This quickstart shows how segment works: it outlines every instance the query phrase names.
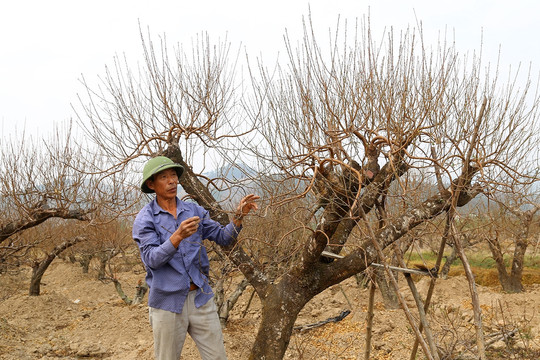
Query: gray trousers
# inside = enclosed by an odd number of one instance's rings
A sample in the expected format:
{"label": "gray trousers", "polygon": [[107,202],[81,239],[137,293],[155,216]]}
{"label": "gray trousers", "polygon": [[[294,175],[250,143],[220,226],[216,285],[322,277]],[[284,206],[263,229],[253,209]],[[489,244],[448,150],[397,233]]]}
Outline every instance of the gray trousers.
{"label": "gray trousers", "polygon": [[190,291],[186,300],[181,314],[175,313],[160,309],[149,307],[149,317],[153,332],[155,358],[158,360],[179,360],[187,332],[191,336],[195,343],[203,360],[227,360],[224,346],[221,326],[214,301],[211,299],[203,306],[197,309],[194,304],[194,297],[198,291]]}

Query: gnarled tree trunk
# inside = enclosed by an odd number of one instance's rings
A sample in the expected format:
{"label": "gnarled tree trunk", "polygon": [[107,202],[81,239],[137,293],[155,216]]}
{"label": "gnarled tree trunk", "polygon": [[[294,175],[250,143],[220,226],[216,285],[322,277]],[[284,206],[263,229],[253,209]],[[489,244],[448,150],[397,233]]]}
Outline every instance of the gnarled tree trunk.
{"label": "gnarled tree trunk", "polygon": [[523,267],[523,261],[527,246],[527,241],[516,241],[510,274],[508,271],[505,264],[502,250],[498,237],[493,237],[487,241],[496,265],[499,281],[504,291],[511,293],[519,293],[523,291],[522,279]]}
{"label": "gnarled tree trunk", "polygon": [[504,291],[510,293],[519,293],[525,291],[522,283],[524,260],[525,254],[529,244],[528,237],[535,213],[540,209],[540,205],[534,205],[533,208],[526,211],[515,210],[509,209],[519,220],[521,227],[520,231],[516,235],[514,241],[514,250],[512,260],[512,264],[509,273],[506,267],[498,233],[487,241],[497,268],[498,276],[500,283]]}
{"label": "gnarled tree trunk", "polygon": [[[271,282],[265,273],[259,269],[246,253],[240,244],[234,244],[225,249],[226,254],[241,271],[257,292],[262,303],[262,316],[260,325],[250,358],[255,359],[282,359],[288,346],[297,315],[308,301],[329,287],[365,270],[378,256],[371,240],[367,240],[357,249],[343,258],[330,262],[321,260],[321,254],[334,234],[342,238],[344,232],[350,233],[357,223],[343,220],[350,218],[351,212],[358,211],[353,208],[347,207],[347,203],[337,198],[325,206],[323,220],[303,247],[302,255],[298,263],[276,283]],[[450,206],[449,193],[445,192],[432,197],[390,222],[376,232],[376,239],[382,248],[386,248],[418,225],[439,215]],[[184,166],[185,170],[180,182],[184,189],[198,201],[200,205],[208,209],[213,217],[223,224],[229,223],[228,217],[221,209],[206,187],[199,181],[188,165],[184,163],[178,146],[170,143],[166,155]],[[369,186],[365,188],[358,206],[362,206],[362,211],[367,212],[374,207],[380,195],[396,177],[408,170],[405,164],[387,164]],[[477,193],[467,188],[462,191],[458,202],[461,207],[469,202]],[[471,184],[466,178],[463,182]]]}
{"label": "gnarled tree trunk", "polygon": [[41,280],[45,272],[54,259],[63,251],[68,248],[85,239],[79,236],[68,240],[57,246],[40,262],[35,262],[32,267],[32,275],[30,283],[29,294],[31,296],[40,296],[40,290]]}

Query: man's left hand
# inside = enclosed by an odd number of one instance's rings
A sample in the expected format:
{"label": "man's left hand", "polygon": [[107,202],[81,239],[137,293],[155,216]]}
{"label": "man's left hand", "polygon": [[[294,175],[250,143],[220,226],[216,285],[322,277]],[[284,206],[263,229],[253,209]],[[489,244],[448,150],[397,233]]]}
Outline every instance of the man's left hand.
{"label": "man's left hand", "polygon": [[241,199],[239,204],[235,213],[234,219],[235,225],[240,226],[243,218],[243,217],[247,215],[251,210],[257,210],[258,208],[257,203],[256,205],[255,201],[261,198],[258,195],[250,194]]}

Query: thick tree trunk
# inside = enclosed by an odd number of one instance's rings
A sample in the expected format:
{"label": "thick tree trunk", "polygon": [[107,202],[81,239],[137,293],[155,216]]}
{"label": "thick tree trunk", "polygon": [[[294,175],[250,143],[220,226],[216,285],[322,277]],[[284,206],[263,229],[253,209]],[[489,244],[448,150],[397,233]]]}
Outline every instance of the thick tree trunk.
{"label": "thick tree trunk", "polygon": [[[288,345],[296,317],[305,304],[317,294],[355,274],[365,270],[369,265],[377,259],[378,255],[369,239],[356,250],[343,258],[328,264],[316,262],[294,268],[276,284],[268,285],[267,290],[261,297],[262,305],[262,319],[250,359],[282,359]],[[429,199],[408,213],[396,219],[390,224],[377,232],[374,238],[379,242],[381,249],[389,246],[419,224],[438,215],[449,207],[449,198],[443,195],[438,195]],[[307,245],[303,254],[304,260],[308,257],[314,258],[315,253],[320,253],[324,247],[318,248],[314,245]],[[459,203],[461,207],[473,198],[473,194],[463,192]],[[317,241],[315,232],[313,242]]]}
{"label": "thick tree trunk", "polygon": [[496,265],[499,281],[504,291],[510,293],[519,293],[523,291],[522,279],[524,255],[526,251],[527,245],[527,241],[517,241],[515,247],[511,270],[509,274],[504,261],[503,255],[499,241],[497,237],[487,240],[494,260]]}
{"label": "thick tree trunk", "polygon": [[497,236],[492,239],[488,239],[488,243],[497,267],[499,279],[504,291],[510,293],[519,293],[524,291],[522,280],[525,253],[529,244],[528,239],[535,213],[540,210],[540,205],[535,205],[527,211],[521,211],[517,209],[509,209],[520,221],[521,227],[521,231],[516,235],[514,252],[510,272],[509,274],[503,260],[503,255],[499,241]]}
{"label": "thick tree trunk", "polygon": [[[338,198],[329,203],[325,208],[321,222],[302,248],[298,263],[275,284],[265,274],[237,243],[224,249],[228,257],[241,271],[256,291],[262,303],[262,318],[255,342],[249,359],[282,359],[288,346],[297,316],[306,303],[319,293],[332,286],[366,269],[379,256],[371,241],[376,240],[381,248],[386,248],[418,225],[437,216],[448,208],[450,194],[445,192],[432,197],[385,226],[376,233],[375,238],[369,240],[345,257],[328,263],[321,262],[321,253],[332,239],[331,243],[344,241],[356,225],[356,221],[343,222],[344,219],[359,218],[359,212],[367,213],[375,206],[382,191],[389,186],[393,179],[408,170],[406,164],[386,164],[369,185],[363,189],[361,198],[354,201],[355,206],[345,199]],[[165,155],[185,166],[184,174],[180,180],[182,186],[202,206],[209,210],[213,218],[224,224],[229,222],[227,214],[223,212],[208,190],[193,173],[188,165],[184,163],[178,146],[169,146]],[[462,191],[457,200],[459,206],[463,206],[478,194],[478,190],[467,188]],[[466,178],[461,182],[470,186]]]}
{"label": "thick tree trunk", "polygon": [[518,239],[516,242],[512,264],[511,271],[508,281],[507,287],[503,286],[503,288],[506,292],[515,293],[519,293],[525,291],[522,282],[523,271],[524,263],[524,259],[528,244],[527,239]]}
{"label": "thick tree trunk", "polygon": [[81,265],[82,271],[85,275],[86,274],[90,271],[89,270],[90,263],[93,257],[93,255],[89,254],[84,254],[80,256],[79,261],[80,266]]}
{"label": "thick tree trunk", "polygon": [[501,285],[503,289],[504,292],[511,293],[518,293],[523,292],[524,289],[522,284],[521,277],[514,276],[510,276],[503,281],[501,281]]}
{"label": "thick tree trunk", "polygon": [[[317,292],[312,282],[311,287],[302,287],[298,279],[287,275],[278,285],[272,286],[266,297],[262,301],[262,317],[258,332],[249,359],[254,360],[282,360],[288,346],[295,322],[299,313],[306,303],[314,296],[313,292]],[[311,280],[316,281],[318,271],[314,271],[312,279],[302,279],[302,284],[308,284]]]}
{"label": "thick tree trunk", "polygon": [[32,269],[32,275],[30,283],[29,294],[31,296],[39,296],[40,294],[40,288],[42,277],[50,262],[47,263],[45,267],[44,268],[45,263],[41,263],[37,262],[33,264]]}
{"label": "thick tree trunk", "polygon": [[[261,298],[262,304],[262,317],[261,321],[250,359],[256,359],[275,360],[282,359],[289,343],[293,327],[298,314],[305,304],[317,294],[357,273],[363,271],[379,257],[371,241],[367,240],[366,242],[350,254],[329,264],[317,262],[312,263],[308,266],[296,267],[283,277],[279,283],[268,285],[267,290]],[[381,248],[389,246],[419,224],[438,215],[446,209],[449,204],[448,199],[442,196],[435,196],[396,220],[375,234],[375,240],[379,242]],[[308,252],[317,250],[315,246],[307,246],[304,258],[315,255]],[[322,245],[318,254],[324,249]]]}
{"label": "thick tree trunk", "polygon": [[49,253],[45,259],[40,262],[35,262],[32,267],[33,268],[29,291],[29,296],[40,296],[40,287],[42,278],[45,272],[54,259],[63,251],[68,248],[74,245],[78,242],[83,240],[84,238],[80,237],[76,237],[72,239],[64,242],[56,247]]}

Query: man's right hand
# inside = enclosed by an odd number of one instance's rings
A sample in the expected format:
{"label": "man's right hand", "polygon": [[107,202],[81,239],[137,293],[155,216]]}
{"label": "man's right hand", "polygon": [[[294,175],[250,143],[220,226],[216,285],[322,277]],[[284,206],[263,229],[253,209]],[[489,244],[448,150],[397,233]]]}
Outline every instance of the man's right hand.
{"label": "man's right hand", "polygon": [[170,238],[171,243],[177,248],[182,240],[194,234],[198,229],[200,219],[198,216],[194,216],[183,221],[182,222],[179,227],[172,235]]}

